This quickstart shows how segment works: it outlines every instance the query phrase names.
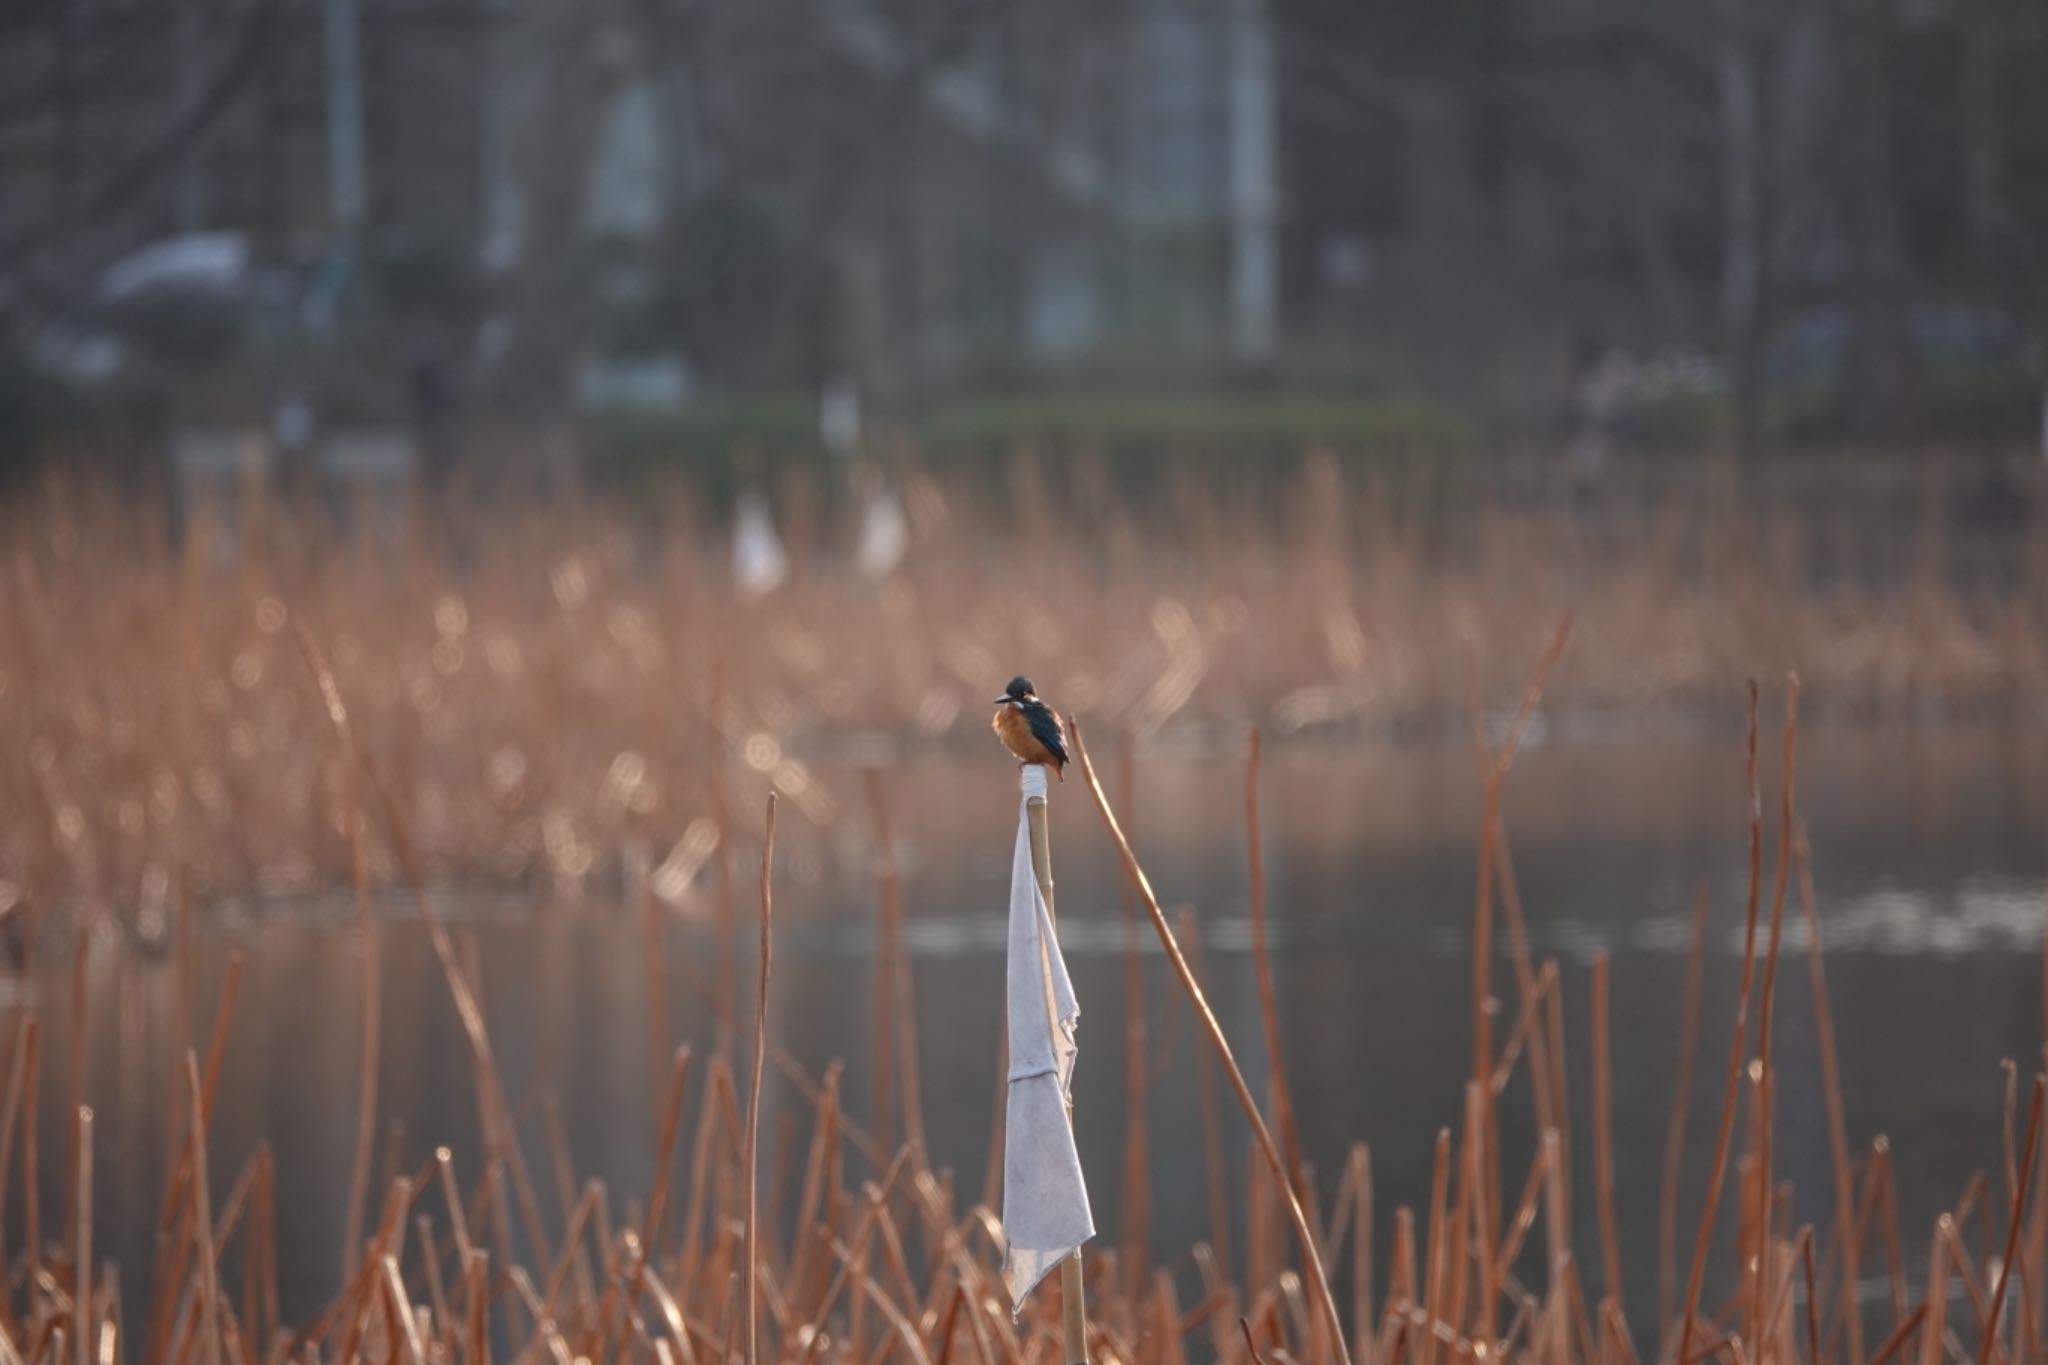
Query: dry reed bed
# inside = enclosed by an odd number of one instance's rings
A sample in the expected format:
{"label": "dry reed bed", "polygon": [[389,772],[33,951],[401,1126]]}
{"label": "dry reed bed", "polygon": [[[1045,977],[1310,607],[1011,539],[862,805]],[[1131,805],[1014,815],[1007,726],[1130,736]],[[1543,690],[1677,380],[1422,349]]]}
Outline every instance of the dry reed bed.
{"label": "dry reed bed", "polygon": [[[1881,1140],[1858,1152],[1846,1131],[1796,784],[1797,680],[1787,688],[1773,839],[1767,834],[1755,686],[1748,707],[1749,869],[1743,968],[1725,1060],[1717,1112],[1685,1113],[1698,1039],[1719,1036],[1697,988],[1709,905],[1696,913],[1658,1250],[1622,1249],[1616,1235],[1609,1119],[1607,963],[1592,975],[1592,1133],[1572,1133],[1558,965],[1532,959],[1498,798],[1569,623],[1545,650],[1498,746],[1474,732],[1487,771],[1474,906],[1473,1057],[1461,1122],[1440,1132],[1427,1197],[1385,1213],[1367,1148],[1355,1145],[1333,1177],[1304,1160],[1275,1043],[1278,1021],[1265,945],[1257,741],[1245,767],[1246,832],[1270,1087],[1259,1104],[1203,996],[1190,919],[1170,926],[1123,832],[1080,728],[1075,733],[1082,775],[1128,874],[1127,951],[1149,919],[1202,1032],[1206,1195],[1219,1237],[1180,1256],[1155,1255],[1144,1240],[1146,1005],[1127,993],[1130,1148],[1120,1242],[1093,1247],[1088,1266],[1091,1358],[1101,1362],[1342,1361],[1365,1365],[1476,1365],[1495,1359],[1579,1365],[1714,1359],[1738,1365],[2026,1364],[2041,1358],[2048,1204],[2030,1197],[2043,1163],[2041,1079],[2026,1102],[2009,1066],[2002,1172],[1976,1176],[1934,1227],[1918,1284],[1898,1229],[1895,1164]],[[291,1206],[263,1149],[223,1185],[206,1143],[224,1050],[231,1045],[238,971],[232,963],[205,1049],[184,1051],[176,1153],[152,1267],[96,1265],[90,1237],[95,1162],[81,1061],[74,1061],[63,1209],[40,1208],[35,1115],[41,1021],[31,1006],[13,1014],[0,1123],[0,1200],[19,1200],[28,1245],[1,1251],[0,1361],[359,1361],[607,1360],[1038,1364],[1059,1359],[1058,1296],[1047,1286],[1013,1323],[1000,1284],[997,1216],[923,1147],[915,1020],[886,806],[870,784],[881,924],[875,1045],[884,1065],[860,1123],[833,1067],[810,1077],[764,1031],[772,976],[773,796],[763,832],[751,1025],[728,979],[707,990],[724,1025],[701,1061],[666,1035],[667,980],[649,955],[647,1062],[659,1096],[656,1177],[642,1198],[578,1179],[557,1120],[536,1162],[519,1146],[470,965],[422,895],[419,907],[470,1047],[486,1153],[481,1171],[457,1172],[445,1150],[420,1171],[368,1178],[378,1115],[372,1067],[359,1082],[345,1281],[310,1322],[278,1320],[276,1226]],[[377,928],[366,846],[378,844],[415,894],[421,869],[401,811],[376,788],[345,685],[302,636],[322,708],[321,758],[340,796],[365,934]],[[1819,1083],[1780,1077],[1771,1045],[1784,918],[1793,887],[1811,933],[1806,958],[1821,1046]],[[1821,1199],[1799,1202],[1773,1171],[1774,1114],[1794,1083],[1826,1104],[1834,1180]],[[1254,1131],[1253,1174],[1242,1209],[1223,1205],[1222,1081]],[[760,1160],[762,1075],[771,1062],[805,1106],[807,1126]],[[1505,1170],[1498,1101],[1513,1087],[1532,1098],[1536,1158],[1526,1171]],[[1680,1209],[1682,1135],[1702,1121],[1716,1125],[1706,1201]],[[1588,1155],[1600,1245],[1582,1257],[1572,1242],[1573,1185]],[[378,953],[363,955],[362,1055],[377,1051]],[[724,859],[720,930],[729,953],[742,931],[737,871]],[[146,1317],[120,1325],[121,1273],[149,1277]],[[1497,920],[1513,977],[1498,1019],[1490,1008]],[[1636,1341],[1625,1306],[1655,1299],[1656,1339]],[[1888,1300],[1865,1312],[1856,1288],[1872,1272],[1889,1286]],[[695,1118],[684,1115],[685,1081],[700,1064],[708,1075]],[[1732,1226],[1732,1260],[1710,1266],[1722,1221]],[[1226,1234],[1233,1214],[1244,1229],[1241,1261]],[[89,1011],[82,964],[70,1006]]]}
{"label": "dry reed bed", "polygon": [[[672,861],[668,885],[701,864],[716,805],[779,787],[812,825],[844,816],[816,765],[875,756],[893,742],[980,744],[989,689],[1026,664],[1049,696],[1098,724],[1139,732],[1199,721],[1290,731],[1461,717],[1470,688],[1505,695],[1559,602],[1577,606],[1579,642],[1559,675],[1577,706],[1723,706],[1726,677],[1797,668],[1818,705],[1882,717],[1922,707],[2034,707],[2048,687],[2048,535],[2021,534],[2002,544],[1996,590],[1955,569],[1981,547],[1932,512],[1915,528],[1845,525],[1727,492],[1598,516],[1476,503],[1447,520],[1411,515],[1397,486],[1348,487],[1334,461],[1314,461],[1267,506],[1179,484],[1135,509],[1098,492],[1059,502],[1022,477],[1003,503],[921,476],[905,488],[913,544],[898,571],[874,585],[849,568],[844,531],[811,514],[788,518],[792,577],[762,601],[734,590],[723,533],[697,531],[685,504],[666,511],[663,535],[592,504],[508,513],[456,530],[339,539],[263,508],[243,511],[241,558],[217,562],[202,535],[170,544],[162,512],[77,490],[53,490],[0,526],[0,810],[0,899],[109,910],[159,930],[174,899],[322,891],[348,884],[339,792],[321,761],[319,710],[292,638],[302,625],[333,660],[377,776],[414,835],[429,880],[576,893],[629,886],[621,852]],[[381,843],[367,851],[380,882],[396,873]]]}

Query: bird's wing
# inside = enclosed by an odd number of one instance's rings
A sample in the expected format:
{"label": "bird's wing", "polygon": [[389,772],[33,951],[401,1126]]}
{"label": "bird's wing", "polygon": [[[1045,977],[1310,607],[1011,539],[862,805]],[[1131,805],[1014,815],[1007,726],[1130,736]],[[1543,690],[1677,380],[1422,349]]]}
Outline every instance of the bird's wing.
{"label": "bird's wing", "polygon": [[1063,727],[1056,713],[1042,702],[1034,702],[1023,708],[1033,736],[1063,765],[1069,761]]}

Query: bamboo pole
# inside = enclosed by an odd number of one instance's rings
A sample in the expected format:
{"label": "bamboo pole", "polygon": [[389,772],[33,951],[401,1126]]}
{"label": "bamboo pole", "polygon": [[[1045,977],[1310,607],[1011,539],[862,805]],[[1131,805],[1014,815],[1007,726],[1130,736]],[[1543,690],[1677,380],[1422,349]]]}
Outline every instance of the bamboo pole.
{"label": "bamboo pole", "polygon": [[[1088,1365],[1082,1254],[1078,1248],[1061,1266],[1063,1344],[1067,1365]],[[1032,794],[1026,798],[1026,814],[1034,873],[1050,921],[1056,925],[1050,855],[1047,800],[1043,794]],[[1072,1122],[1072,1102],[1068,1098],[1068,1119]]]}

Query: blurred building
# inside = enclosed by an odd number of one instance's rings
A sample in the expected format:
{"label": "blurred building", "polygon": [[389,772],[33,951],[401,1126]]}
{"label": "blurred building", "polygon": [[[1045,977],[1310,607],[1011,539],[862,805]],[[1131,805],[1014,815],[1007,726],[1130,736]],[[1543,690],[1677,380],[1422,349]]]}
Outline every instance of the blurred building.
{"label": "blurred building", "polygon": [[2037,336],[2048,313],[2048,86],[2030,78],[2048,48],[2039,7],[1686,0],[1648,12],[1631,0],[1361,5],[1351,0],[857,0],[53,0],[0,11],[0,318],[67,316],[109,265],[147,243],[198,230],[246,233],[256,259],[292,269],[308,325],[364,328],[369,360],[460,339],[463,362],[497,368],[507,391],[666,406],[706,393],[808,390],[850,369],[881,412],[960,388],[1048,378],[1145,385],[1249,371],[1343,386],[1419,384],[1464,403],[1564,394],[1571,339],[1719,353],[1745,391],[1764,384],[1769,335],[1814,305],[1852,315],[1848,391],[1872,430],[1898,429],[1947,398],[1911,349],[1915,310],[1936,305],[1995,311]]}
{"label": "blurred building", "polygon": [[[965,19],[949,6],[837,0],[761,16],[730,6],[675,9],[555,0],[254,0],[214,7],[71,0],[10,17],[0,52],[0,90],[26,92],[24,107],[0,115],[0,225],[54,230],[13,253],[12,266],[57,281],[175,232],[235,230],[268,259],[385,268],[416,294],[459,293],[446,277],[572,272],[595,255],[602,302],[624,306],[658,293],[664,241],[705,197],[738,196],[761,210],[790,240],[818,248],[841,277],[848,347],[877,359],[882,383],[1026,360],[1071,361],[1122,344],[1265,359],[1277,337],[1278,129],[1273,52],[1264,0],[1118,0],[1105,6],[999,6]],[[716,274],[727,262],[697,258],[689,268]]]}

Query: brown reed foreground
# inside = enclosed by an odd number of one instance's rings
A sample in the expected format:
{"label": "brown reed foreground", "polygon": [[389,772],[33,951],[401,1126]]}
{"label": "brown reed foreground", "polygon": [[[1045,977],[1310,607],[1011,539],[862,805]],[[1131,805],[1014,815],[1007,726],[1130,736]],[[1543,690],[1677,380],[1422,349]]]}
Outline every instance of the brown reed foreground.
{"label": "brown reed foreground", "polygon": [[[176,543],[163,508],[59,486],[0,516],[0,830],[0,900],[105,909],[161,927],[171,900],[329,892],[352,881],[317,705],[292,639],[301,624],[325,651],[431,883],[612,895],[631,884],[630,849],[685,866],[708,851],[682,834],[712,814],[729,765],[756,795],[772,782],[813,826],[842,816],[820,766],[922,746],[984,744],[982,699],[1021,666],[1100,729],[1338,734],[1419,728],[1462,734],[1468,691],[1510,696],[1559,603],[1576,606],[1578,639],[1557,678],[1571,705],[1638,716],[1668,708],[1726,712],[1729,678],[1797,669],[1815,713],[1867,720],[2037,708],[2048,691],[2048,527],[1974,525],[1938,481],[1881,505],[1840,494],[1804,502],[1712,473],[1581,509],[1559,497],[1471,494],[1448,507],[1317,459],[1257,497],[1228,482],[1176,482],[1128,502],[1092,485],[1050,490],[1027,462],[996,496],[928,472],[904,480],[908,554],[878,583],[855,569],[852,525],[827,517],[817,489],[781,497],[789,579],[758,599],[734,586],[728,536],[680,500],[650,509],[577,501],[349,534],[251,502],[230,526],[240,549],[224,558],[203,521]],[[380,884],[397,874],[381,840],[363,851]]]}
{"label": "brown reed foreground", "polygon": [[[1801,1365],[2022,1365],[2042,1358],[2048,1205],[2039,1199],[2043,1080],[2022,1105],[2018,1071],[2009,1066],[2002,1171],[1972,1177],[1960,1202],[1929,1230],[1898,1228],[1895,1161],[1881,1140],[1858,1152],[1844,1126],[1818,928],[1796,800],[1797,679],[1788,681],[1773,838],[1767,837],[1756,686],[1748,703],[1749,873],[1739,997],[1707,1003],[1692,989],[1674,1078],[1673,1153],[1689,1122],[1712,1123],[1716,1135],[1704,1203],[1680,1211],[1678,1164],[1667,1164],[1662,1247],[1622,1248],[1614,1228],[1605,959],[1592,976],[1593,1132],[1572,1134],[1558,966],[1532,959],[1499,802],[1524,728],[1565,642],[1568,620],[1545,651],[1500,744],[1474,734],[1487,771],[1474,910],[1474,1051],[1461,1122],[1438,1133],[1429,1190],[1378,1191],[1363,1144],[1334,1173],[1312,1169],[1294,1138],[1295,1098],[1276,1066],[1261,1105],[1205,997],[1196,958],[1163,913],[1113,810],[1080,725],[1073,729],[1082,777],[1206,1042],[1255,1136],[1245,1207],[1219,1207],[1221,1140],[1209,1140],[1211,1217],[1239,1219],[1244,1239],[1155,1256],[1135,1230],[1089,1249],[1090,1358],[1100,1362],[1306,1361],[1380,1365],[1477,1365],[1492,1360],[1608,1365],[1647,1361]],[[25,1227],[25,1245],[1,1247],[0,1361],[150,1362],[591,1360],[837,1362],[1058,1362],[1060,1304],[1047,1286],[1013,1323],[1000,1282],[998,1217],[923,1146],[911,996],[887,817],[875,785],[884,947],[876,1038],[899,1070],[862,1124],[850,1110],[836,1065],[810,1077],[767,1035],[775,801],[769,797],[759,867],[759,953],[751,1024],[725,999],[722,1035],[704,1054],[666,1049],[662,981],[650,956],[648,1056],[662,1099],[653,1188],[620,1192],[577,1178],[555,1122],[539,1176],[519,1143],[470,967],[423,894],[418,905],[469,1044],[486,1153],[481,1170],[458,1171],[447,1153],[372,1190],[368,1156],[378,1116],[371,1068],[357,1097],[357,1145],[344,1280],[310,1321],[279,1320],[277,1230],[293,1205],[263,1149],[224,1181],[206,1141],[234,1023],[237,971],[231,966],[206,1048],[184,1052],[171,1168],[153,1265],[99,1264],[91,1240],[96,1163],[82,1075],[71,1076],[71,1144],[57,1156],[36,1149],[40,1016],[27,1005],[9,1019],[0,1142],[0,1227]],[[388,846],[401,882],[420,891],[418,853],[355,728],[349,691],[306,637],[366,932],[376,931],[365,845]],[[1772,1054],[1786,900],[1795,884],[1806,921],[1822,1075],[1783,1076]],[[1819,1196],[1779,1184],[1772,1164],[1776,1114],[1793,1091],[1825,1104],[1835,1179]],[[770,1063],[802,1105],[808,1148],[760,1161],[761,1086]],[[1685,1113],[1694,1046],[1731,1022],[1719,1108],[1695,1119]],[[1499,1101],[1526,1089],[1536,1121],[1533,1164],[1507,1170]],[[1572,1237],[1573,1178],[1589,1153],[1600,1245],[1582,1257]],[[1496,908],[1514,983],[1501,1011],[1491,1009]],[[1247,769],[1247,835],[1255,881],[1260,875],[1256,742]],[[364,1051],[376,1051],[377,957],[364,955]],[[62,1210],[39,1205],[39,1171],[58,1159],[65,1172]],[[1267,1045],[1278,1027],[1261,927],[1256,941]],[[146,1315],[122,1321],[123,1276],[147,1281]],[[708,1078],[694,1123],[684,1121],[685,1079],[700,1065]],[[1196,1191],[1144,1191],[1142,1159],[1126,1208]],[[1130,1026],[1142,1072],[1144,1016],[1133,998]],[[1874,1275],[1888,1292],[1867,1310],[1858,1289]],[[899,1120],[909,1140],[894,1150],[874,1138]],[[1707,904],[1690,948],[1697,982]],[[722,932],[731,943],[741,916],[728,905]],[[82,969],[70,1005],[86,1010]],[[1204,1131],[1219,1129],[1212,1088]]]}

